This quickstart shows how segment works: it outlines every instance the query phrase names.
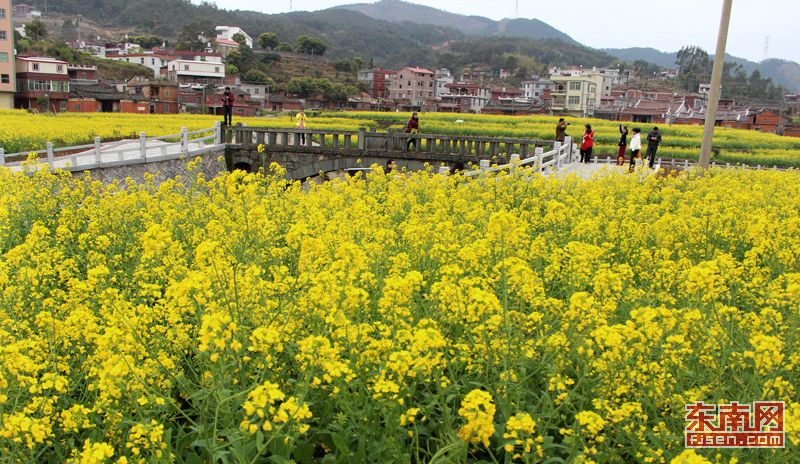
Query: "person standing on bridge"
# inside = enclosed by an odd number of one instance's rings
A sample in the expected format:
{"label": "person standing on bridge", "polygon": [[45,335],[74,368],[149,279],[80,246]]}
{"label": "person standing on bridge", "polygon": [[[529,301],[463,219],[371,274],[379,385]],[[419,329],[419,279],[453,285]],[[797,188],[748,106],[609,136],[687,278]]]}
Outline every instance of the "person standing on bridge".
{"label": "person standing on bridge", "polygon": [[566,130],[569,123],[566,122],[564,118],[560,118],[560,119],[556,127],[556,137],[555,141],[559,142],[564,143],[566,135]]}
{"label": "person standing on bridge", "polygon": [[640,151],[641,149],[641,137],[639,128],[633,128],[633,134],[631,138],[630,147],[631,154],[629,171],[634,172],[637,160],[637,159],[641,159]]}
{"label": "person standing on bridge", "polygon": [[593,147],[593,140],[595,133],[589,124],[585,124],[586,130],[582,137],[582,143],[580,148],[581,158],[581,162],[589,163],[591,159]]}
{"label": "person standing on bridge", "polygon": [[618,143],[619,149],[616,165],[619,166],[624,166],[624,161],[625,151],[627,146],[627,142],[628,130],[626,126],[619,125],[619,130],[621,135]]}
{"label": "person standing on bridge", "polygon": [[662,140],[662,136],[658,129],[658,127],[654,127],[652,131],[647,135],[648,146],[646,156],[649,160],[649,164],[650,170],[654,168],[655,157],[659,144]]}
{"label": "person standing on bridge", "polygon": [[222,96],[223,116],[224,119],[223,124],[227,126],[232,126],[232,120],[233,104],[235,101],[235,96],[231,92],[230,87],[225,87],[225,90]]}
{"label": "person standing on bridge", "polygon": [[[419,134],[419,121],[418,116],[416,112],[414,112],[411,118],[408,122],[405,128],[405,133],[414,134]],[[417,138],[409,138],[407,141],[407,151],[410,151],[410,147],[413,142],[415,151],[417,147]]]}
{"label": "person standing on bridge", "polygon": [[[305,129],[305,125],[307,118],[302,108],[296,116],[296,129]],[[299,134],[302,145],[305,146],[306,144],[306,137],[304,132],[300,132]]]}

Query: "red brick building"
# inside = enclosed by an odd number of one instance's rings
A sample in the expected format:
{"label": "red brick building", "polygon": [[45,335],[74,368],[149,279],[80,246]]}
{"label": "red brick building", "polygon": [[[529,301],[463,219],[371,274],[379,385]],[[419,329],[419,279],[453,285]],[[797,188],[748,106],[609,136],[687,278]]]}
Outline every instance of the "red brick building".
{"label": "red brick building", "polygon": [[15,60],[16,68],[17,91],[14,96],[14,107],[18,109],[37,109],[41,111],[50,111],[56,113],[67,111],[67,103],[69,99],[69,82],[68,67],[69,63],[54,58],[18,56]]}
{"label": "red brick building", "polygon": [[358,80],[367,83],[367,93],[374,98],[386,99],[390,97],[390,81],[396,76],[397,72],[385,70],[380,68],[376,68],[371,70],[363,70],[358,72]]}

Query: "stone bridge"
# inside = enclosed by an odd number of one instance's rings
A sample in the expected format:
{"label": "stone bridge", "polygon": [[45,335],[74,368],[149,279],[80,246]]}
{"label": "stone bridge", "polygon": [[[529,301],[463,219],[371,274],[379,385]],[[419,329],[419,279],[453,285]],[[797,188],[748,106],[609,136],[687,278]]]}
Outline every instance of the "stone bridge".
{"label": "stone bridge", "polygon": [[[426,164],[433,166],[450,166],[457,162],[480,164],[507,164],[515,154],[522,160],[533,160],[538,155],[540,164],[546,163],[544,148],[559,148],[561,144],[551,141],[542,140],[404,133],[368,131],[364,128],[357,131],[337,131],[236,127],[225,127],[223,131],[223,141],[227,143],[233,168],[255,171],[262,167],[266,169],[275,161],[287,170],[286,177],[291,180],[299,180],[334,171],[343,171],[368,168],[374,164],[384,166],[388,160],[395,160],[399,169],[415,171],[424,169]],[[302,144],[302,133],[307,144]]]}

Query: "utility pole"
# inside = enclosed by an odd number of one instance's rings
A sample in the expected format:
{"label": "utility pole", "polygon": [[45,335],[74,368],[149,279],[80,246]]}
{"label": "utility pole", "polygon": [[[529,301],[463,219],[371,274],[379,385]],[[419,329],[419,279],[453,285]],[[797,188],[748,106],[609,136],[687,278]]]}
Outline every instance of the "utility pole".
{"label": "utility pole", "polygon": [[710,92],[707,112],[704,125],[704,129],[699,162],[700,169],[707,170],[710,163],[710,156],[713,144],[713,137],[717,111],[718,107],[721,90],[721,83],[725,56],[725,52],[732,6],[732,0],[724,0],[716,51],[712,75]]}
{"label": "utility pole", "polygon": [[78,46],[79,50],[83,48],[81,45],[81,24],[83,17],[83,16],[79,14],[76,19],[78,32]]}

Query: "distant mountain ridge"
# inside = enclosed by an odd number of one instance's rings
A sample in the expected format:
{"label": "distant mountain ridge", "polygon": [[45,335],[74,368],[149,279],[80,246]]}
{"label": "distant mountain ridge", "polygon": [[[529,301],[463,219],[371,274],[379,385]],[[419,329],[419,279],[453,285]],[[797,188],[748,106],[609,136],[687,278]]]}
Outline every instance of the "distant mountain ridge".
{"label": "distant mountain ridge", "polygon": [[382,0],[375,3],[362,3],[337,6],[330,9],[344,9],[356,11],[372,18],[396,22],[406,21],[432,25],[452,27],[460,30],[467,34],[480,36],[499,35],[514,37],[525,37],[535,39],[558,39],[571,44],[580,44],[568,35],[549,25],[537,19],[506,19],[499,21],[479,16],[466,16],[400,0]]}
{"label": "distant mountain ridge", "polygon": [[[757,68],[763,77],[770,77],[776,85],[781,84],[793,91],[800,92],[800,64],[792,61],[775,58],[769,59],[761,63],[757,63],[738,57],[726,54],[725,62],[735,62],[743,66],[744,71],[749,75]],[[641,59],[665,67],[676,68],[677,52],[669,53],[652,48],[632,47],[634,48],[616,49],[607,48],[599,50],[626,61],[631,62]]]}

